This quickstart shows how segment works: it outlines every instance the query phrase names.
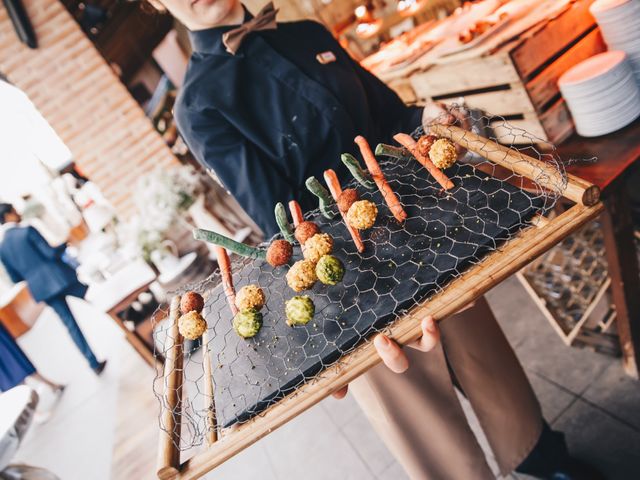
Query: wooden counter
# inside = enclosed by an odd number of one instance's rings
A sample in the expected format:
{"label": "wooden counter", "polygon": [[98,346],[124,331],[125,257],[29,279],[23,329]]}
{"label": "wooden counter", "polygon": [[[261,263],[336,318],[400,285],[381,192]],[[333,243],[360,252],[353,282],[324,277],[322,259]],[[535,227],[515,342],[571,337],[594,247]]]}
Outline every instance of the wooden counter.
{"label": "wooden counter", "polygon": [[44,309],[44,304],[35,302],[29,292],[25,282],[21,282],[13,286],[12,288],[0,295],[0,321],[15,339],[30,329],[33,324]]}

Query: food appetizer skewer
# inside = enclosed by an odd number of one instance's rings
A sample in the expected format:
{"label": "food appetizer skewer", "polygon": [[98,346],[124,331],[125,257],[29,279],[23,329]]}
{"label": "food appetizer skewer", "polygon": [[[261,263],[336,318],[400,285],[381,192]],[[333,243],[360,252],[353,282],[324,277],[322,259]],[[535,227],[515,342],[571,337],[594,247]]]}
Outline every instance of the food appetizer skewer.
{"label": "food appetizer skewer", "polygon": [[335,213],[331,211],[330,206],[334,203],[332,198],[330,194],[321,184],[316,178],[312,176],[307,179],[305,183],[308,190],[319,199],[319,207],[320,211],[324,217],[330,220],[335,217]]}
{"label": "food appetizer skewer", "polygon": [[371,191],[375,186],[371,180],[368,173],[363,169],[357,159],[350,154],[345,153],[341,155],[341,159],[343,163],[349,170],[352,175],[358,182],[361,186]]}
{"label": "food appetizer skewer", "polygon": [[197,228],[193,230],[193,235],[194,239],[208,242],[223,248],[244,257],[266,259],[266,250],[250,246],[236,241],[216,232]]}
{"label": "food appetizer skewer", "polygon": [[435,166],[429,158],[421,153],[418,149],[415,140],[410,136],[403,133],[399,133],[393,136],[395,140],[409,150],[414,157],[425,167],[437,182],[441,185],[444,190],[448,190],[454,187],[453,182],[439,169]]}
{"label": "food appetizer skewer", "polygon": [[292,228],[288,220],[286,210],[282,203],[278,202],[276,205],[274,210],[276,221],[284,238],[291,243],[294,241],[294,233]]}
{"label": "food appetizer skewer", "polygon": [[[324,172],[324,178],[335,201],[339,198],[342,191],[338,178],[334,170],[329,169]],[[346,217],[347,212],[340,209],[340,213],[347,228],[352,237],[357,249],[360,253],[364,252],[364,245],[362,240],[358,231],[349,224]]]}
{"label": "food appetizer skewer", "polygon": [[385,156],[400,159],[408,157],[410,154],[405,148],[397,147],[389,145],[383,143],[379,143],[376,147],[375,151],[375,155],[380,156]]}
{"label": "food appetizer skewer", "polygon": [[357,136],[354,141],[358,146],[364,159],[366,165],[378,188],[389,208],[398,222],[402,223],[408,217],[399,199],[392,189],[385,177],[366,139],[362,136]]}
{"label": "food appetizer skewer", "polygon": [[236,306],[235,289],[233,284],[233,280],[230,260],[226,249],[218,245],[215,250],[221,275],[222,283],[226,298],[233,315],[237,314],[238,310]]}

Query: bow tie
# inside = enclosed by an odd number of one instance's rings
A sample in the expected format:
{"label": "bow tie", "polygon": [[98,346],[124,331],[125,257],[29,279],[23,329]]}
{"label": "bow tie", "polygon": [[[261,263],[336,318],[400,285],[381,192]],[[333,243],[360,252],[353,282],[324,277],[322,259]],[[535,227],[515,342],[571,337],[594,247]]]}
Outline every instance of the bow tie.
{"label": "bow tie", "polygon": [[233,55],[237,52],[246,36],[253,32],[265,30],[273,30],[277,28],[276,20],[275,18],[278,10],[274,8],[273,2],[270,2],[253,18],[238,27],[223,34],[222,41],[226,48],[227,52]]}

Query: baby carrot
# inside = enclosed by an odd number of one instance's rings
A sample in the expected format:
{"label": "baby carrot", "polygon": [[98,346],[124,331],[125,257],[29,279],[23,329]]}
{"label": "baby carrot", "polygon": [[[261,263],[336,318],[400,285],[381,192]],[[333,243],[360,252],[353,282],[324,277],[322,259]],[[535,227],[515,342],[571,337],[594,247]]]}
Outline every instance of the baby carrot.
{"label": "baby carrot", "polygon": [[393,136],[395,140],[409,150],[414,157],[425,167],[437,182],[441,185],[444,190],[448,190],[454,187],[453,182],[439,169],[432,163],[430,159],[419,152],[416,147],[417,144],[411,136],[403,133],[399,133]]}
{"label": "baby carrot", "polygon": [[383,196],[385,201],[398,222],[403,222],[408,217],[400,201],[389,185],[366,139],[361,136],[357,136],[354,141],[358,146],[367,167],[379,190]]}
{"label": "baby carrot", "polygon": [[[329,169],[324,171],[324,178],[331,194],[336,202],[342,191],[338,178],[334,170]],[[359,233],[357,230],[350,226],[346,219],[346,211],[340,210],[340,213],[347,228],[352,237],[357,249],[360,253],[364,252],[364,245]]]}

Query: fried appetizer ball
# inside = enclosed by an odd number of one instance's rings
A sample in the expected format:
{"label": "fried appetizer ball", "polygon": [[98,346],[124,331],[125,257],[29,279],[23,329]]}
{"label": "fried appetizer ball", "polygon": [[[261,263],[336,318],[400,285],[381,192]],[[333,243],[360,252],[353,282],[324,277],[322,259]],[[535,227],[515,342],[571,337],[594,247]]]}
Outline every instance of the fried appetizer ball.
{"label": "fried appetizer ball", "polygon": [[451,167],[457,162],[457,150],[454,144],[448,139],[441,138],[434,142],[429,151],[429,157],[433,163],[437,168],[444,169]]}
{"label": "fried appetizer ball", "polygon": [[313,318],[315,311],[315,305],[309,296],[305,295],[303,296],[296,296],[287,301],[285,305],[285,313],[287,318],[286,322],[288,326],[305,325]]}
{"label": "fried appetizer ball", "polygon": [[429,157],[429,152],[432,146],[438,139],[438,137],[431,135],[424,135],[420,137],[417,143],[417,151],[425,157]]}
{"label": "fried appetizer ball", "polygon": [[374,225],[378,212],[376,205],[372,202],[368,200],[361,200],[354,203],[349,209],[347,213],[347,221],[350,226],[359,230],[365,230],[370,228]]}
{"label": "fried appetizer ball", "polygon": [[188,313],[194,311],[201,313],[204,307],[204,301],[203,297],[199,294],[193,291],[188,291],[181,297],[180,306],[180,310],[183,315]]}
{"label": "fried appetizer ball", "polygon": [[198,339],[205,331],[207,327],[206,321],[199,312],[193,310],[181,316],[178,320],[178,326],[180,334],[185,338],[192,340]]}
{"label": "fried appetizer ball", "polygon": [[340,211],[347,212],[353,203],[354,203],[360,199],[359,195],[356,189],[348,188],[343,190],[338,199],[337,203]]}
{"label": "fried appetizer ball", "polygon": [[276,267],[284,265],[288,263],[293,253],[293,246],[286,240],[279,239],[273,241],[268,248],[266,254],[266,260],[271,266]]}
{"label": "fried appetizer ball", "polygon": [[286,277],[289,287],[298,292],[309,289],[311,288],[317,279],[315,271],[315,263],[308,260],[301,260],[294,263],[287,273]]}
{"label": "fried appetizer ball", "polygon": [[266,299],[263,291],[258,285],[250,284],[241,288],[236,295],[235,302],[236,307],[240,310],[244,310],[252,308],[259,310],[264,306]]}
{"label": "fried appetizer ball", "polygon": [[262,326],[263,320],[262,314],[257,310],[253,308],[250,308],[239,311],[235,316],[233,320],[233,327],[235,332],[241,337],[246,339],[254,336],[258,333]]}
{"label": "fried appetizer ball", "polygon": [[316,273],[318,280],[324,284],[331,285],[335,285],[341,281],[345,272],[344,266],[340,260],[336,257],[331,255],[323,255],[318,262],[316,266]]}
{"label": "fried appetizer ball", "polygon": [[307,240],[303,253],[304,259],[311,261],[315,265],[322,256],[330,254],[333,249],[333,240],[331,236],[325,233],[319,233]]}
{"label": "fried appetizer ball", "polygon": [[308,221],[303,221],[296,227],[295,232],[295,237],[301,245],[304,245],[308,239],[312,237],[316,234],[320,232],[319,228],[314,222]]}

